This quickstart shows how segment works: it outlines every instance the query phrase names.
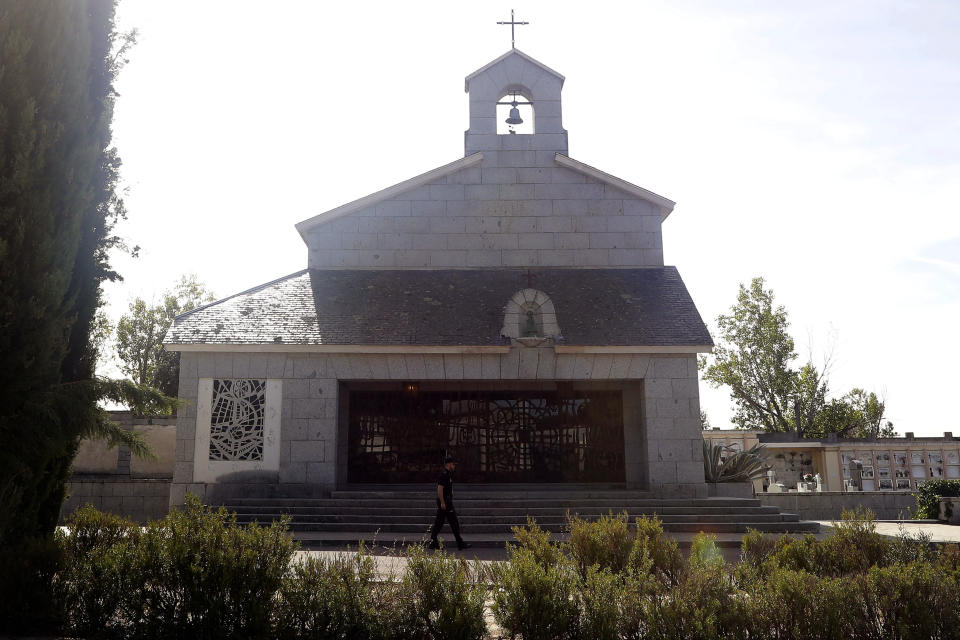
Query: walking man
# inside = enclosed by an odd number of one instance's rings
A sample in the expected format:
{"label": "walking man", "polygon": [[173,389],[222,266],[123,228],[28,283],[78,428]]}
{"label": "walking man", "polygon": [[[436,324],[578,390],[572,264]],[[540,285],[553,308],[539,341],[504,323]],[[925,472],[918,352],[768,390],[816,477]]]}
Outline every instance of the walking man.
{"label": "walking man", "polygon": [[437,511],[434,524],[431,531],[430,549],[439,549],[438,535],[444,523],[444,519],[448,521],[457,541],[458,549],[464,549],[471,548],[471,544],[464,541],[461,537],[459,523],[454,507],[452,495],[452,479],[456,464],[455,458],[447,456],[444,461],[444,467],[438,479],[436,490]]}

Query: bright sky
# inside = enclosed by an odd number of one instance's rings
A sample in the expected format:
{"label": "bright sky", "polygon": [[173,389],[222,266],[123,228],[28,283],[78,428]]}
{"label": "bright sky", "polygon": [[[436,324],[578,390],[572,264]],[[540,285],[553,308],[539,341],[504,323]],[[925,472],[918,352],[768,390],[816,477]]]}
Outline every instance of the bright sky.
{"label": "bright sky", "polygon": [[[517,47],[566,76],[563,106],[571,156],[678,202],[664,226],[665,262],[677,266],[708,325],[735,301],[738,284],[762,275],[788,310],[801,357],[832,355],[831,388],[838,395],[857,385],[885,396],[896,429],[930,436],[960,430],[957,411],[960,305],[960,4],[955,1],[659,2],[517,2]],[[142,249],[140,259],[113,258],[126,282],[106,289],[114,320],[134,297],[157,298],[184,273],[194,273],[222,297],[304,268],[307,254],[294,223],[463,156],[463,131],[468,127],[464,77],[509,49],[509,4],[452,2],[120,1],[120,26],[141,31],[119,83],[114,136],[122,158],[129,219],[117,231]],[[701,386],[702,402],[714,426],[728,427],[729,393]]]}

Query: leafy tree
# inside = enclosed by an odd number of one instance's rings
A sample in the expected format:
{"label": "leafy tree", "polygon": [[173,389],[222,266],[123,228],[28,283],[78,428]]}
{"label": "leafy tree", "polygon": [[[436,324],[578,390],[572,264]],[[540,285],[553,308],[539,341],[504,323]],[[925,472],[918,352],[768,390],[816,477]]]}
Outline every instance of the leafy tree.
{"label": "leafy tree", "polygon": [[[51,535],[56,525],[72,458],[82,437],[95,436],[129,444],[137,452],[144,452],[141,442],[112,423],[97,403],[103,399],[135,399],[146,406],[171,406],[167,398],[130,382],[100,379],[93,375],[97,346],[93,338],[96,313],[101,304],[101,282],[119,278],[109,265],[108,251],[121,245],[112,228],[126,213],[116,190],[120,161],[110,143],[115,79],[134,36],[117,34],[114,25],[115,0],[7,0],[0,5],[0,251],[0,442],[0,550],[11,554],[19,545]],[[0,576],[23,567],[17,563],[0,569]]]}
{"label": "leafy tree", "polygon": [[130,304],[128,313],[122,316],[118,322],[116,331],[117,353],[121,361],[121,370],[135,382],[155,388],[168,396],[175,397],[178,391],[179,375],[179,352],[166,351],[162,345],[163,338],[176,316],[194,309],[203,304],[214,300],[214,296],[202,283],[198,282],[195,275],[182,277],[171,291],[164,292],[162,304],[149,305],[139,297]]}
{"label": "leafy tree", "polygon": [[804,437],[822,437],[830,433],[852,437],[882,437],[894,435],[892,423],[883,420],[884,404],[876,395],[856,388],[841,398],[829,399],[828,366],[818,369],[810,360],[798,369],[792,366],[797,359],[786,310],[775,304],[772,290],[764,289],[763,278],[754,278],[749,288],[742,285],[729,315],[724,314],[717,317],[720,339],[711,359],[702,356],[699,362],[704,379],[714,387],[729,386],[735,406],[733,421],[738,428],[777,432],[792,432]]}
{"label": "leafy tree", "polygon": [[708,415],[705,411],[701,409],[699,416],[701,428],[703,430],[710,430],[712,427]]}
{"label": "leafy tree", "polygon": [[867,392],[856,387],[841,398],[832,400],[826,404],[818,418],[817,430],[822,434],[835,433],[844,437],[873,438],[894,437],[896,433],[892,422],[885,419],[885,403],[873,392]]}

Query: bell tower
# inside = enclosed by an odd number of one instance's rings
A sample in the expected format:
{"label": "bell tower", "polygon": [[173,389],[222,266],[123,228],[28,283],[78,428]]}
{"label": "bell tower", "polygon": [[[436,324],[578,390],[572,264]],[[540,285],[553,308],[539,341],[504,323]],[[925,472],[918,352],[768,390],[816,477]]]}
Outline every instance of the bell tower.
{"label": "bell tower", "polygon": [[466,77],[465,90],[469,95],[470,127],[465,133],[465,155],[481,152],[530,152],[530,158],[549,160],[551,166],[555,153],[568,154],[567,133],[561,123],[561,92],[564,80],[563,76],[517,49],[513,49]]}

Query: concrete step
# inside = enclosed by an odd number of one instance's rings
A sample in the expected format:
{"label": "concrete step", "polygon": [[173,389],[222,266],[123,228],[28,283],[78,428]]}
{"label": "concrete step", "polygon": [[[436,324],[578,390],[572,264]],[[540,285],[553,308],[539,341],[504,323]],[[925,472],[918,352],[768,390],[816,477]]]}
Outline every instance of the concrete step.
{"label": "concrete step", "polygon": [[[571,497],[583,499],[598,499],[607,500],[623,498],[634,499],[665,499],[647,491],[619,490],[566,490],[556,489],[544,490],[540,489],[514,490],[466,489],[458,485],[455,492],[457,499],[510,499],[517,500],[540,499],[553,499]],[[421,489],[406,491],[378,490],[374,491],[362,490],[344,490],[331,492],[330,497],[334,499],[402,499],[425,494],[430,495],[435,489],[435,484]]]}
{"label": "concrete step", "polygon": [[[534,486],[525,488],[492,489],[488,487],[457,490],[455,501],[465,536],[485,536],[500,546],[513,539],[511,528],[525,525],[527,516],[531,516],[545,529],[563,534],[569,512],[591,520],[605,514],[626,512],[631,520],[642,515],[654,515],[661,520],[664,530],[671,535],[686,536],[702,531],[730,537],[741,536],[750,528],[772,533],[817,533],[818,523],[800,521],[796,514],[781,513],[776,507],[766,506],[756,499],[720,498],[664,498],[637,491],[597,487],[556,490],[546,490]],[[423,538],[431,525],[435,512],[433,487],[425,486],[410,490],[393,490],[388,487],[333,492],[330,498],[247,498],[231,499],[226,507],[237,513],[240,522],[266,522],[287,515],[292,518],[291,530],[298,539],[346,542],[375,539],[390,544]]]}
{"label": "concrete step", "polygon": [[[664,523],[663,528],[666,532],[746,533],[749,528],[769,533],[808,532],[814,533],[819,531],[819,525],[814,522],[748,522],[684,523]],[[393,534],[422,535],[428,531],[432,523],[424,522],[413,524],[391,524],[385,523],[374,527],[366,523],[350,522],[326,523],[308,523],[294,522],[289,526],[295,537],[301,532],[368,532],[368,539],[382,539]],[[511,524],[474,524],[463,528],[464,535],[493,533],[509,535],[513,526],[523,526],[518,522]],[[552,528],[544,526],[548,531]]]}
{"label": "concrete step", "polygon": [[[356,548],[362,542],[375,552],[396,552],[411,544],[422,544],[428,540],[428,534],[400,535],[393,536],[381,534],[374,538],[368,531],[341,532],[298,532],[295,536],[305,549],[340,548]],[[506,544],[515,544],[515,540],[511,534],[485,534],[472,532],[464,534],[465,539],[472,544],[474,549],[503,549]],[[742,540],[742,533],[715,533],[717,547],[725,550],[728,562],[735,562],[738,558]],[[473,550],[458,552],[452,535],[448,530],[440,533],[440,539],[447,549],[461,557],[470,558]],[[677,542],[681,550],[688,552],[695,533],[667,532],[669,536]],[[550,533],[551,541],[560,542],[567,540],[569,536],[563,533]],[[780,533],[778,536],[797,538],[811,533]],[[822,532],[811,534],[820,539],[829,535]]]}
{"label": "concrete step", "polygon": [[[527,508],[597,508],[605,511],[629,508],[645,508],[656,509],[670,507],[762,507],[762,503],[756,499],[707,498],[701,499],[622,499],[617,500],[566,498],[513,500],[488,498],[483,499],[466,497],[456,494],[455,503],[462,508],[472,507],[501,509],[514,507]],[[316,499],[282,498],[267,499],[263,498],[231,499],[224,506],[236,508],[247,506],[298,507],[338,507],[413,508],[433,504],[434,498],[432,494],[413,497],[408,496],[403,499],[357,499],[338,498]]]}
{"label": "concrete step", "polygon": [[[421,514],[389,515],[378,513],[344,514],[297,514],[293,521],[297,523],[340,523],[347,522],[362,523],[374,527],[381,525],[432,522],[435,512]],[[782,515],[778,513],[745,515],[734,513],[722,514],[686,514],[657,516],[662,523],[733,522],[742,522],[748,520],[752,522],[774,522],[797,521],[798,517],[791,514]],[[463,525],[474,524],[506,524],[513,525],[525,522],[525,514],[505,515],[477,515],[460,512],[457,517]],[[554,528],[567,525],[565,514],[548,514],[536,518],[537,523],[546,528]],[[238,516],[238,521],[247,522],[255,521],[264,522],[279,519],[280,515],[273,513],[249,513]],[[597,518],[587,517],[592,520]]]}
{"label": "concrete step", "polygon": [[[295,517],[310,515],[366,514],[375,512],[380,515],[412,515],[421,516],[435,514],[435,505],[424,502],[420,507],[381,507],[377,508],[346,506],[333,507],[321,506],[291,506],[269,507],[261,505],[227,505],[227,509],[240,515],[262,513],[280,514],[285,513]],[[780,514],[779,508],[772,506],[758,507],[686,507],[630,508],[612,512],[616,514],[626,511],[631,519],[643,515],[656,515],[660,517],[669,515],[708,514],[724,514],[733,513],[749,515],[758,514]],[[533,507],[486,508],[472,505],[462,506],[458,503],[457,510],[462,515],[487,515],[530,516],[537,517],[545,515],[566,514],[567,510],[561,508]],[[597,517],[610,514],[612,510],[608,508],[580,508],[573,512],[583,517]]]}

